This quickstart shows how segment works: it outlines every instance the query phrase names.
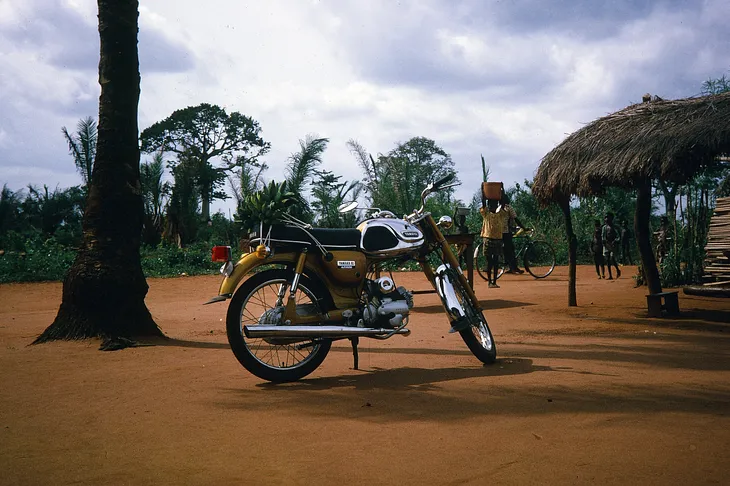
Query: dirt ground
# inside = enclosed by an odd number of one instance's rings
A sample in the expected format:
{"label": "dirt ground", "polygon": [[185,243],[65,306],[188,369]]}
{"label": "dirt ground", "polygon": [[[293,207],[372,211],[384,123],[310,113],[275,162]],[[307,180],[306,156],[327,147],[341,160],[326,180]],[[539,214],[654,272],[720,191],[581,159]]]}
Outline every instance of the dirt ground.
{"label": "dirt ground", "polygon": [[[578,308],[567,308],[567,268],[559,268],[545,281],[509,275],[500,279],[501,289],[489,289],[482,280],[475,285],[498,345],[498,363],[484,368],[469,352],[459,336],[446,333],[449,327],[435,295],[418,295],[410,324],[411,336],[382,341],[362,340],[359,371],[354,370],[349,344],[337,342],[322,366],[306,379],[292,384],[270,385],[249,374],[237,363],[226,342],[224,319],[227,304],[200,305],[218,292],[218,276],[151,279],[147,305],[170,340],[167,344],[100,353],[98,341],[28,345],[53,319],[61,299],[60,283],[0,285],[0,485],[293,484],[728,484],[730,457],[730,301],[680,294],[681,318],[647,319],[644,289],[633,288],[634,268],[626,267],[620,280],[598,280],[590,267],[578,267]],[[415,290],[429,288],[420,273],[395,274],[396,283]]]}

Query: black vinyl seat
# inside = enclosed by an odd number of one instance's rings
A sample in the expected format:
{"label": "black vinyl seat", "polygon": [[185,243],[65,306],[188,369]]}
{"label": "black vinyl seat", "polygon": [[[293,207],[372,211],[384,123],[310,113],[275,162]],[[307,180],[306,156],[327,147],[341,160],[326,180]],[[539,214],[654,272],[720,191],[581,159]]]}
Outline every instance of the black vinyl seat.
{"label": "black vinyl seat", "polygon": [[[326,247],[339,248],[360,248],[361,234],[358,229],[351,228],[341,229],[319,228],[314,228],[307,230],[321,244]],[[272,225],[271,230],[271,240],[286,243],[301,243],[314,245],[314,242],[307,232],[299,228],[285,225]]]}

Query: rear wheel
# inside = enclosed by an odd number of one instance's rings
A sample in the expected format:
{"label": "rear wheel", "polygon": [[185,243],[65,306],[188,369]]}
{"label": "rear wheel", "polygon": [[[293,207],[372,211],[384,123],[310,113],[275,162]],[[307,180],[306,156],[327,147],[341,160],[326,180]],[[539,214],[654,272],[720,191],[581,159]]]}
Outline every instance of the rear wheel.
{"label": "rear wheel", "polygon": [[[275,269],[261,272],[252,276],[241,285],[232,298],[227,314],[227,336],[233,352],[240,363],[249,371],[260,378],[274,382],[286,382],[298,380],[314,371],[324,360],[331,347],[331,340],[322,339],[318,340],[306,339],[295,342],[256,338],[247,338],[244,333],[244,326],[269,325],[282,325],[281,318],[285,304],[289,296],[289,289],[293,274],[292,270]],[[326,291],[314,282],[302,275],[295,296],[298,309],[307,309],[307,312],[319,312],[319,305],[326,297]]]}
{"label": "rear wheel", "polygon": [[552,246],[544,240],[533,240],[527,246],[524,257],[524,265],[526,270],[535,278],[545,278],[551,274],[555,267],[555,252]]}
{"label": "rear wheel", "polygon": [[[489,281],[488,276],[486,269],[487,268],[486,261],[482,244],[475,246],[474,255],[474,265],[477,272],[480,277],[484,280],[488,282]],[[500,266],[497,273],[497,279],[501,277],[505,273],[506,267],[505,262],[500,258]]]}

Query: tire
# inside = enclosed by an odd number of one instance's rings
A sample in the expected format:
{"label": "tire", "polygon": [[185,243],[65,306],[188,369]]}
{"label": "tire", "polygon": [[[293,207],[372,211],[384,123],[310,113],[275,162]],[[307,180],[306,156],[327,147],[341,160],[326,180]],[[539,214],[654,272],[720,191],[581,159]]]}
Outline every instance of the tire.
{"label": "tire", "polygon": [[549,276],[554,270],[556,261],[554,248],[544,240],[536,240],[530,242],[525,252],[523,264],[526,270],[534,277],[539,279]]}
{"label": "tire", "polygon": [[[285,299],[289,296],[289,284],[292,280],[293,274],[292,270],[274,269],[257,273],[244,282],[235,293],[228,308],[226,324],[228,340],[234,354],[241,365],[257,377],[273,382],[289,382],[298,380],[311,373],[323,362],[331,347],[331,340],[307,340],[284,344],[272,344],[261,338],[247,338],[243,332],[243,325],[253,326],[259,324],[265,313],[276,308],[275,304],[277,291],[282,283],[286,286]],[[300,280],[296,295],[297,304],[318,304],[329,299],[329,294],[316,282],[303,275]],[[297,349],[303,343],[305,347]]]}
{"label": "tire", "polygon": [[481,243],[475,247],[474,251],[473,260],[475,269],[480,277],[485,281],[489,281],[487,276],[486,269],[486,259],[483,253]]}
{"label": "tire", "polygon": [[471,326],[459,332],[464,342],[475,357],[485,364],[491,364],[495,362],[496,358],[496,345],[486,319],[481,311],[477,310],[473,305],[468,295],[458,279],[454,277],[452,280],[456,296],[464,309],[471,324]]}
{"label": "tire", "polygon": [[[488,282],[489,281],[486,270],[486,259],[483,253],[482,248],[482,244],[480,244],[475,247],[474,254],[474,263],[475,269],[480,277],[484,280]],[[496,278],[498,279],[505,273],[506,269],[505,263],[503,262],[499,269]]]}

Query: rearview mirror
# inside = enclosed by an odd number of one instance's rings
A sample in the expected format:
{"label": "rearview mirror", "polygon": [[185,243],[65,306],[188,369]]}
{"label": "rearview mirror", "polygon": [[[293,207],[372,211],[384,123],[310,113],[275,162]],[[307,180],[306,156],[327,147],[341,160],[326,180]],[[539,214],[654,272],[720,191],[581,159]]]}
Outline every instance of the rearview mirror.
{"label": "rearview mirror", "polygon": [[341,213],[345,213],[350,212],[354,210],[358,207],[358,205],[357,201],[351,201],[349,202],[345,202],[338,206],[338,212]]}

